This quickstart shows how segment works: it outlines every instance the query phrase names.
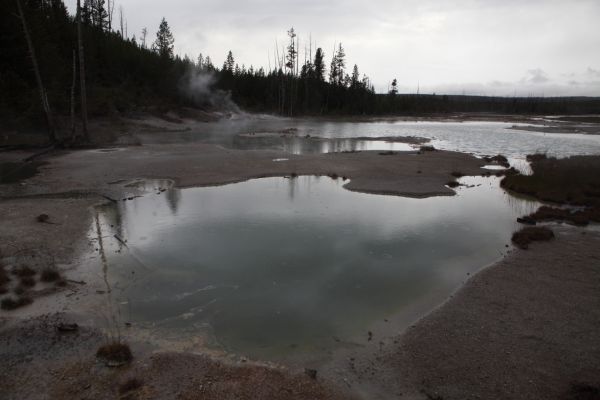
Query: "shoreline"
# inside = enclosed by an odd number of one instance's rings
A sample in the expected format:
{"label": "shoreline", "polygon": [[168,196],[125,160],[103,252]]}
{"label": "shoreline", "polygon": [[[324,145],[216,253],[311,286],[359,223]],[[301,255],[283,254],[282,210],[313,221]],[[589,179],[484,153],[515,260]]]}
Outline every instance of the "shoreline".
{"label": "shoreline", "polygon": [[[58,260],[62,263],[78,263],[67,254],[76,254],[76,247],[85,245],[86,237],[80,234],[90,222],[89,208],[103,199],[95,193],[119,197],[136,190],[124,187],[125,183],[141,176],[174,180],[177,187],[220,185],[268,176],[303,175],[335,175],[341,178],[345,173],[350,180],[345,189],[378,194],[382,187],[393,187],[392,194],[417,197],[452,195],[453,191],[444,186],[457,164],[465,175],[485,174],[482,161],[466,154],[438,151],[419,154],[404,152],[385,157],[376,152],[292,156],[286,153],[269,151],[233,151],[210,145],[195,144],[191,145],[149,145],[104,152],[97,150],[61,153],[58,157],[52,157],[39,175],[28,180],[24,186],[34,186],[33,190],[19,186],[22,196],[40,196],[39,189],[54,196],[66,193],[67,199],[35,197],[0,198],[0,209],[7,215],[12,216],[10,237],[19,237],[19,229],[38,231],[43,228],[50,231],[41,236],[48,248],[63,249],[65,258]],[[299,373],[292,373],[289,381],[285,372],[282,379],[292,385],[309,385],[316,398],[347,398],[348,390],[365,398],[397,398],[385,396],[392,389],[407,394],[412,391],[411,398],[427,398],[421,389],[434,393],[442,392],[433,383],[423,389],[415,382],[391,376],[375,379],[369,378],[377,365],[381,369],[414,368],[416,360],[398,368],[394,354],[403,354],[402,348],[396,353],[388,349],[400,343],[405,343],[415,329],[427,324],[464,295],[472,281],[509,261],[505,258],[490,266],[484,267],[464,284],[448,299],[415,322],[417,328],[411,328],[385,345],[387,354],[372,353],[377,360],[358,359],[348,371],[363,369],[363,373],[356,376],[359,385],[348,388],[345,380],[325,371],[325,385],[329,382],[336,384],[341,392],[323,387]],[[176,356],[166,354],[156,356],[147,354],[140,359],[140,363],[166,362],[171,364],[206,365],[215,362],[182,353]],[[34,217],[49,206],[60,219],[61,226],[46,226],[35,223]],[[90,353],[83,355],[89,367],[95,363],[93,346],[102,338],[98,331],[89,335],[90,343],[83,343]],[[272,379],[270,365],[263,371],[264,365],[241,361],[232,368],[242,367],[251,376],[257,368]],[[14,327],[0,319],[0,340],[14,338]],[[530,253],[514,252],[507,258],[519,260],[525,255],[536,254],[539,258],[538,246],[548,246],[535,244]],[[290,165],[272,160],[283,156],[290,159]],[[68,193],[87,193],[89,197],[71,198]],[[19,367],[27,369],[29,364],[37,362],[34,355],[32,360],[27,360]],[[158,160],[158,164],[148,169],[147,160]],[[0,375],[6,375],[11,370],[0,369]],[[104,169],[104,165],[111,165],[110,175]],[[76,275],[78,266],[68,266]],[[441,328],[436,328],[438,337],[445,331]],[[0,236],[6,238],[6,230],[2,229]],[[587,237],[598,239],[596,232]],[[141,368],[136,360],[133,369]],[[73,238],[80,238],[79,243],[73,243]],[[222,170],[215,170],[214,165],[220,166]],[[27,234],[35,239],[41,237]],[[250,380],[245,384],[255,384]],[[371,168],[378,173],[369,172]]]}

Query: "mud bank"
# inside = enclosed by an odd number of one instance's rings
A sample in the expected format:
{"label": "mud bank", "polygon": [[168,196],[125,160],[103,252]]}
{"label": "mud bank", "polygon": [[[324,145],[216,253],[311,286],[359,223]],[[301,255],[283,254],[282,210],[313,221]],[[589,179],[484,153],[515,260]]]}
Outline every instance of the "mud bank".
{"label": "mud bank", "polygon": [[[2,353],[0,368],[0,390],[11,398],[116,398],[122,385],[132,378],[139,378],[142,385],[132,391],[133,398],[235,398],[328,399],[357,397],[368,398],[462,399],[467,398],[564,398],[581,385],[598,388],[600,312],[600,233],[575,229],[558,229],[555,242],[532,245],[530,250],[518,251],[472,278],[452,299],[402,334],[384,338],[373,338],[373,351],[348,357],[347,363],[332,371],[319,371],[316,382],[301,371],[257,364],[219,362],[202,355],[162,353],[152,354],[150,343],[131,343],[136,357],[132,366],[110,370],[95,359],[96,348],[106,340],[98,327],[84,324],[75,334],[60,333],[55,326],[61,321],[83,320],[69,311],[77,309],[78,293],[96,289],[89,287],[67,287],[49,298],[15,312],[0,314],[0,342]],[[295,156],[283,152],[229,150],[206,144],[154,145],[66,152],[46,158],[40,174],[19,184],[4,185],[0,205],[3,222],[0,231],[2,257],[9,257],[15,249],[44,247],[68,278],[79,280],[82,274],[101,279],[97,274],[84,271],[73,257],[81,246],[93,246],[85,234],[91,218],[89,207],[98,202],[119,201],[137,193],[128,183],[137,178],[171,179],[180,187],[223,184],[268,176],[325,175],[349,178],[346,189],[364,192],[420,197],[454,194],[445,184],[454,179],[452,173],[479,175],[484,162],[470,155],[440,151],[381,153],[376,151]],[[47,213],[52,224],[37,222],[36,215]],[[67,314],[53,314],[58,303]]]}
{"label": "mud bank", "polygon": [[385,399],[404,398],[445,399],[584,399],[590,393],[598,393],[600,386],[600,300],[600,233],[565,227],[556,229],[557,239],[551,242],[533,244],[529,250],[517,250],[501,261],[477,274],[446,303],[408,329],[403,335],[385,340],[386,345],[369,357],[357,358],[352,368],[358,388],[371,392],[371,398]]}

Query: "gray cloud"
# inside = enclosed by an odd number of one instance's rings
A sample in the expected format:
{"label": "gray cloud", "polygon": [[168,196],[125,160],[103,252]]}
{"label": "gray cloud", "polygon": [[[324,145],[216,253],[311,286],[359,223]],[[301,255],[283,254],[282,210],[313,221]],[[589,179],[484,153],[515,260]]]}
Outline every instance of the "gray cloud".
{"label": "gray cloud", "polygon": [[540,84],[546,83],[549,82],[549,78],[547,76],[546,72],[539,68],[535,68],[537,69],[531,69],[527,71],[526,75],[522,80],[523,83]]}

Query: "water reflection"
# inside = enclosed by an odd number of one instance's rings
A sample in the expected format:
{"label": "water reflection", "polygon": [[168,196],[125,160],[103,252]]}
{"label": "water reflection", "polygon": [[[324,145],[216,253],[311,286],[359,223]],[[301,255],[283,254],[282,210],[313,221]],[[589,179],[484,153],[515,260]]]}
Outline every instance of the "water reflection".
{"label": "water reflection", "polygon": [[[282,150],[295,154],[321,152],[361,150],[394,150],[399,144],[380,141],[371,141],[349,140],[350,138],[371,137],[417,136],[431,139],[436,148],[485,155],[503,154],[511,159],[524,160],[525,155],[542,152],[552,156],[562,157],[583,154],[600,154],[600,135],[542,133],[510,129],[513,123],[489,122],[375,121],[365,122],[326,121],[313,119],[293,119],[250,116],[197,125],[192,131],[186,132],[153,133],[140,136],[143,142],[154,143],[189,141],[200,141],[216,144],[230,148],[249,149],[268,148]],[[336,139],[329,141],[321,140],[317,138]],[[256,137],[249,137],[253,133]]]}
{"label": "water reflection", "polygon": [[[104,245],[109,264],[118,266],[112,275],[114,295],[129,299],[132,316],[137,323],[159,327],[175,333],[214,338],[213,345],[244,354],[266,358],[322,350],[336,345],[332,337],[351,342],[374,322],[390,316],[406,313],[418,306],[431,307],[443,300],[471,273],[500,258],[515,226],[515,217],[534,210],[536,203],[510,197],[498,188],[498,178],[462,178],[461,182],[472,187],[460,187],[458,196],[418,199],[362,194],[345,190],[341,179],[300,177],[260,179],[226,186],[150,192],[144,197],[97,209],[103,232],[113,232],[127,241],[127,249],[106,233]],[[150,189],[160,188],[162,184],[150,183]]]}

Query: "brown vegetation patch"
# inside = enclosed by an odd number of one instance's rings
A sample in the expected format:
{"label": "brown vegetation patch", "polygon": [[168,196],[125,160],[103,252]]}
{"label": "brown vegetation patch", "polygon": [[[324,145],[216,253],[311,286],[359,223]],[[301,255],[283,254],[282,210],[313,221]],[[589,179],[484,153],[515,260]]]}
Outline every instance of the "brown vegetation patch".
{"label": "brown vegetation patch", "polygon": [[132,361],[133,357],[132,353],[129,346],[127,344],[119,342],[113,342],[99,348],[97,351],[96,356],[106,361],[110,365],[120,365],[128,363]]}
{"label": "brown vegetation patch", "polygon": [[34,278],[30,276],[25,276],[20,278],[20,285],[27,288],[35,286],[36,282]]}
{"label": "brown vegetation patch", "polygon": [[511,241],[518,247],[522,249],[527,249],[530,243],[537,241],[548,241],[554,238],[554,234],[552,230],[546,227],[526,227],[514,233],[513,233]]}
{"label": "brown vegetation patch", "polygon": [[600,156],[575,156],[563,159],[549,158],[542,156],[530,156],[532,163],[533,175],[524,175],[518,174],[508,175],[501,181],[501,186],[512,191],[533,196],[541,200],[563,204],[581,205],[593,207],[600,207]]}
{"label": "brown vegetation patch", "polygon": [[12,298],[7,298],[3,299],[0,303],[0,308],[8,311],[13,310],[30,304],[34,301],[31,298],[22,296],[16,299]]}
{"label": "brown vegetation patch", "polygon": [[567,400],[600,400],[600,387],[583,383],[573,383],[570,388],[570,389],[565,398]]}
{"label": "brown vegetation patch", "polygon": [[574,225],[583,226],[587,225],[591,222],[600,222],[600,208],[595,208],[591,207],[578,210],[572,210],[561,208],[546,206],[541,206],[537,211],[529,215],[527,218],[537,222],[546,221],[565,221]]}
{"label": "brown vegetation patch", "polygon": [[430,145],[424,145],[420,147],[420,152],[436,151],[434,150],[436,150],[434,146]]}
{"label": "brown vegetation patch", "polygon": [[10,278],[8,274],[6,272],[3,266],[0,265],[0,287],[4,286],[5,285],[10,282]]}
{"label": "brown vegetation patch", "polygon": [[498,154],[498,155],[490,157],[490,156],[484,158],[485,161],[488,162],[496,163],[506,168],[510,167],[510,165],[507,158],[504,156],[500,154]]}
{"label": "brown vegetation patch", "polygon": [[56,269],[52,268],[45,268],[41,273],[40,280],[43,282],[53,282],[57,281],[61,278],[60,274]]}
{"label": "brown vegetation patch", "polygon": [[120,395],[122,395],[136,390],[142,387],[144,383],[140,380],[136,378],[131,378],[119,385],[118,391]]}
{"label": "brown vegetation patch", "polygon": [[22,266],[12,270],[13,274],[19,277],[30,277],[35,275],[36,274],[35,270],[34,270],[27,266]]}

